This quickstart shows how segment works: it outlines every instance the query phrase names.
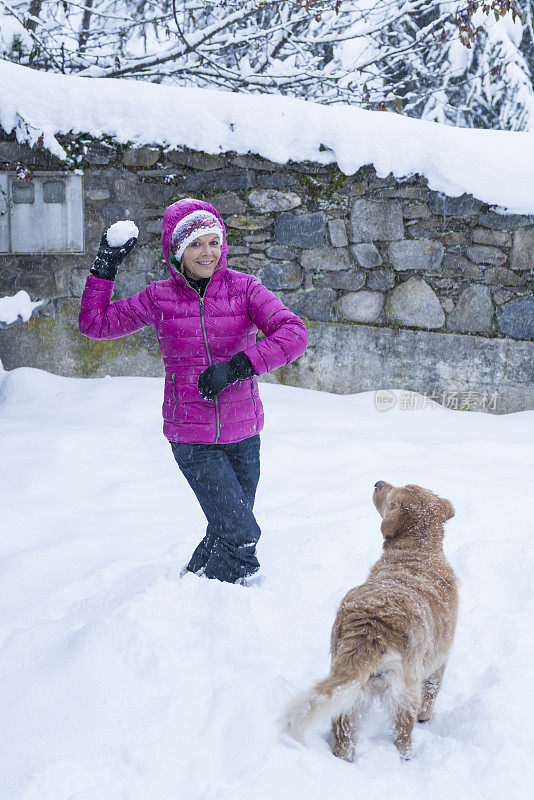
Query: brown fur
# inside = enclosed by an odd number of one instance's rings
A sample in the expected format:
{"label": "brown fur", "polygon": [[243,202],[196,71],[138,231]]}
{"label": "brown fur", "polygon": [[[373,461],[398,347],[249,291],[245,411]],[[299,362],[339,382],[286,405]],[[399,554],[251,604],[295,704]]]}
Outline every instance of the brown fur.
{"label": "brown fur", "polygon": [[444,522],[454,516],[453,505],[430,491],[414,485],[397,488],[380,481],[374,490],[373,501],[382,518],[381,531],[384,538],[382,555],[372,568],[365,583],[349,591],[340,604],[331,634],[331,674],[294,702],[287,712],[284,722],[285,730],[301,742],[306,729],[319,716],[328,716],[333,720],[334,754],[348,761],[352,760],[356,742],[358,722],[372,698],[378,696],[385,702],[391,714],[396,745],[403,758],[410,758],[411,735],[415,720],[425,722],[432,717],[433,702],[439,690],[455,629],[458,604],[457,580],[443,553]]}

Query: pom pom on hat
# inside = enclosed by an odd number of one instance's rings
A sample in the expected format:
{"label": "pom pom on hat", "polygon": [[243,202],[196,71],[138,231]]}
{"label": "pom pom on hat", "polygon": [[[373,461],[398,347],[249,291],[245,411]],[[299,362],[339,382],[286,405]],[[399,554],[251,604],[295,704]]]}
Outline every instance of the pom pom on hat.
{"label": "pom pom on hat", "polygon": [[201,209],[193,212],[185,216],[179,221],[175,227],[171,237],[171,252],[179,263],[187,246],[198,237],[207,234],[212,234],[218,237],[221,245],[223,241],[223,230],[219,221],[215,215],[206,210]]}

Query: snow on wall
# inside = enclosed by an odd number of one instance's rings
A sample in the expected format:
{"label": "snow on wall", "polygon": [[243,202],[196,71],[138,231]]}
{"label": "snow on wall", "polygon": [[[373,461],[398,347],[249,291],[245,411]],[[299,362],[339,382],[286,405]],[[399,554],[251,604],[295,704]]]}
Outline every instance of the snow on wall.
{"label": "snow on wall", "polygon": [[135,80],[89,78],[40,72],[0,59],[0,126],[8,133],[15,131],[18,141],[34,144],[42,133],[44,146],[62,159],[66,155],[54,134],[89,133],[96,137],[108,134],[121,143],[158,144],[170,148],[184,146],[211,154],[234,151],[240,154],[253,153],[278,163],[309,160],[324,164],[336,162],[343,173],[354,174],[362,165],[373,164],[379,176],[406,177],[416,173],[426,176],[430,188],[456,197],[466,192],[507,212],[534,214],[534,132],[514,132],[457,128],[386,112],[367,111],[343,104],[329,106],[277,95],[233,93],[213,90],[165,86]]}
{"label": "snow on wall", "polygon": [[0,297],[0,328],[12,324],[20,318],[23,321],[28,321],[34,309],[40,307],[45,301],[38,301],[32,302],[28,293],[24,290],[20,290],[15,295]]}

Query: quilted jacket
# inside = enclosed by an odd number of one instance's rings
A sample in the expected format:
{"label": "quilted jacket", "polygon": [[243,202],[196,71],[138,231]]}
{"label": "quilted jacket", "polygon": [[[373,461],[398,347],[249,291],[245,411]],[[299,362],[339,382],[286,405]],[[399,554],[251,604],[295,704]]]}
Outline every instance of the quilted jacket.
{"label": "quilted jacket", "polygon": [[[176,202],[165,210],[162,226],[162,248],[172,277],[154,282],[138,294],[110,303],[114,282],[89,275],[82,297],[79,321],[80,332],[92,339],[113,339],[135,332],[145,326],[154,326],[165,367],[163,414],[163,432],[170,441],[194,443],[227,443],[240,441],[262,430],[264,417],[256,377],[291,362],[306,350],[307,333],[304,323],[254,276],[232,270],[226,266],[227,247],[225,234],[218,266],[201,298],[170,261],[170,242],[172,233],[179,219],[197,209],[207,209],[217,216],[225,230],[221,217],[213,206],[201,201],[189,199]],[[226,360],[243,350],[252,363],[256,375],[224,389],[214,401],[203,400],[197,388],[198,376],[211,364]],[[256,342],[258,329],[265,334],[265,338]]]}

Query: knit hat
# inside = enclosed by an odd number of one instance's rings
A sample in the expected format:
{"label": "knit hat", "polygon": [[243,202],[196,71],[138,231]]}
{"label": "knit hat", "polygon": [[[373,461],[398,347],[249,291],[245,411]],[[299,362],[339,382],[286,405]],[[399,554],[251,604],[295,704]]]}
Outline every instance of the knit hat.
{"label": "knit hat", "polygon": [[197,238],[203,235],[210,234],[216,235],[222,245],[223,239],[223,230],[219,221],[216,216],[207,210],[200,209],[192,212],[183,217],[177,224],[173,231],[171,238],[171,252],[179,263],[188,245]]}

